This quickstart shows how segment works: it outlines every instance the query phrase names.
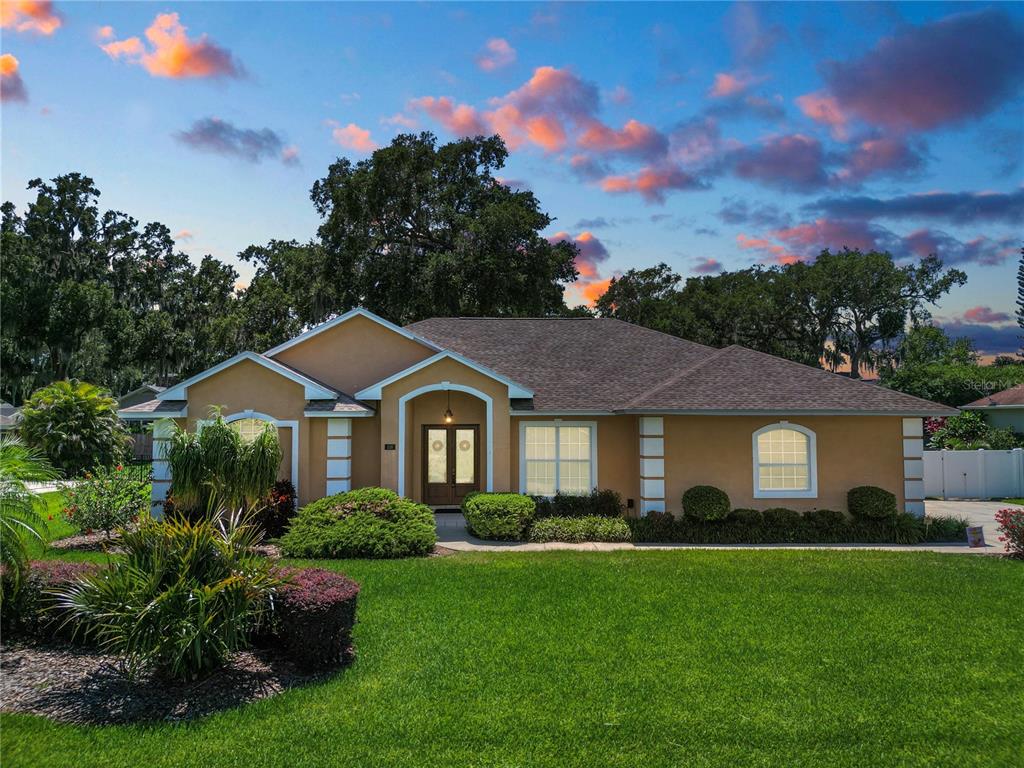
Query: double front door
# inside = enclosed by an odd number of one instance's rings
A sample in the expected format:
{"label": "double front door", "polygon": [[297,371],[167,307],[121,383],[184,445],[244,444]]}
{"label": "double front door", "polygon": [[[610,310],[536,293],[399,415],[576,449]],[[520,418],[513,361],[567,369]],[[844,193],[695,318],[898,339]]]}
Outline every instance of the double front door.
{"label": "double front door", "polygon": [[424,503],[431,506],[459,506],[466,495],[479,489],[479,425],[423,425],[423,461]]}

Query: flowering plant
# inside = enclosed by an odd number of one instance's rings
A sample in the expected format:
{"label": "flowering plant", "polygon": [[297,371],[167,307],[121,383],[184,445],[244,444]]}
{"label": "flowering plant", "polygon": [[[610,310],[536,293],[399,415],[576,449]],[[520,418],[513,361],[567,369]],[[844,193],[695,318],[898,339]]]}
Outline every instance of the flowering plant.
{"label": "flowering plant", "polygon": [[995,516],[1000,532],[999,541],[1004,542],[1008,553],[1013,557],[1024,558],[1024,509],[1007,508],[998,511]]}
{"label": "flowering plant", "polygon": [[64,513],[68,521],[87,533],[97,530],[105,531],[108,539],[112,530],[138,520],[149,508],[149,491],[148,484],[133,477],[124,471],[123,464],[112,468],[100,467],[84,474],[84,478],[67,491]]}

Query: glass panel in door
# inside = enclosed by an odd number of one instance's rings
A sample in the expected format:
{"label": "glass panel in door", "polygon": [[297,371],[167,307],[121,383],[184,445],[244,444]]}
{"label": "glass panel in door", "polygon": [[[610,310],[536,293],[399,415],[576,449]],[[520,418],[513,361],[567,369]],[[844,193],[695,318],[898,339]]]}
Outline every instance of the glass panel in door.
{"label": "glass panel in door", "polygon": [[476,429],[470,429],[456,428],[455,433],[455,481],[456,485],[467,484],[472,484],[476,482],[475,474],[476,470],[476,452],[475,445]]}
{"label": "glass panel in door", "polygon": [[444,428],[430,428],[427,435],[427,483],[448,483],[448,430]]}

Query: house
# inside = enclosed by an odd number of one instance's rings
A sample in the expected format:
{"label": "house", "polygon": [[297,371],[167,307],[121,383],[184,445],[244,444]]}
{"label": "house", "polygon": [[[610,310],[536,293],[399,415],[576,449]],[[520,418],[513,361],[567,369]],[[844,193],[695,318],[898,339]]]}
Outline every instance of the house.
{"label": "house", "polygon": [[[153,444],[152,423],[158,416],[149,419],[141,418],[133,418],[128,421],[128,427],[131,434],[132,442],[131,454],[134,462],[144,462],[152,457]],[[144,403],[159,395],[165,388],[159,385],[143,383],[141,386],[117,398],[118,407],[119,411]]]}
{"label": "house", "polygon": [[[252,434],[268,421],[278,426],[284,455],[281,473],[295,483],[301,504],[355,487],[381,485],[438,508],[454,506],[470,491],[584,492],[594,487],[615,489],[627,500],[631,515],[663,510],[679,512],[682,491],[701,483],[724,488],[735,507],[845,508],[848,489],[868,483],[894,492],[902,508],[923,514],[922,417],[952,415],[954,409],[738,346],[716,349],[613,319],[561,318],[436,318],[401,327],[357,308],[263,353],[244,352],[161,392],[154,399],[120,410],[123,419],[171,418],[190,429],[199,427],[215,405],[244,434]],[[157,422],[154,496],[161,499],[169,485],[166,463],[160,459],[168,423]]]}
{"label": "house", "polygon": [[5,401],[0,401],[0,432],[5,432],[15,429],[20,421],[21,409],[16,407]]}
{"label": "house", "polygon": [[975,410],[982,414],[989,425],[998,428],[1009,428],[1018,433],[1024,433],[1024,384],[1019,384],[1010,388],[988,395],[961,407],[965,410]]}
{"label": "house", "polygon": [[118,408],[123,409],[151,400],[166,388],[157,385],[144,383],[141,386],[117,398]]}

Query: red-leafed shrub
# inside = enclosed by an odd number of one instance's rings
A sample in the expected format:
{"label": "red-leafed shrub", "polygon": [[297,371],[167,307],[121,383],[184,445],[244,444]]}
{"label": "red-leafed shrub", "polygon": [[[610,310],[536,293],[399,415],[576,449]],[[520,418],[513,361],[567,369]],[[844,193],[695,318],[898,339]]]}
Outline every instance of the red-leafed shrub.
{"label": "red-leafed shrub", "polygon": [[278,590],[273,606],[273,637],[298,665],[307,668],[331,667],[350,660],[352,655],[351,634],[356,618],[356,609],[359,585],[338,572],[316,568],[299,569],[278,569],[273,573],[286,582]]}
{"label": "red-leafed shrub", "polygon": [[257,514],[257,518],[267,538],[278,538],[283,535],[296,510],[296,492],[293,483],[286,479],[277,481],[272,488],[264,508]]}
{"label": "red-leafed shrub", "polygon": [[1024,558],[1024,509],[1007,508],[998,511],[994,518],[998,524],[1000,533],[999,540],[1005,543],[1007,551],[1011,556],[1018,558]]}
{"label": "red-leafed shrub", "polygon": [[[5,633],[20,634],[45,639],[53,638],[84,640],[85,635],[78,623],[57,605],[51,590],[101,570],[98,564],[55,560],[29,562],[28,573],[23,578],[18,589],[11,598],[2,600],[2,626]],[[4,588],[6,593],[9,585],[5,583]]]}

